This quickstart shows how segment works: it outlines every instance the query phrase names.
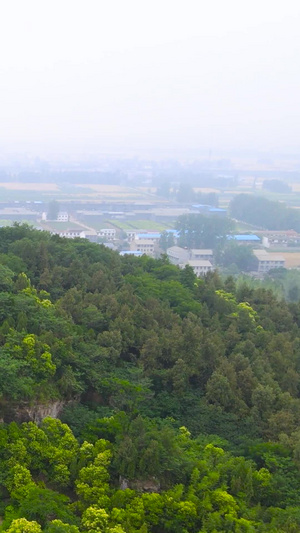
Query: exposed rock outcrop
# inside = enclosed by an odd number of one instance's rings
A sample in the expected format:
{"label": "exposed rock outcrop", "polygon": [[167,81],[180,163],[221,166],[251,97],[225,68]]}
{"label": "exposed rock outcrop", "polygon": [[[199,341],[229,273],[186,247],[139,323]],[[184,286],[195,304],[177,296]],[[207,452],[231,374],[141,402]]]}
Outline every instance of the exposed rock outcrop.
{"label": "exposed rock outcrop", "polygon": [[32,405],[22,405],[16,406],[11,403],[3,404],[1,405],[0,412],[1,417],[0,421],[7,423],[14,421],[19,423],[32,421],[38,424],[46,417],[58,418],[58,417],[66,403],[62,400],[58,400],[45,404],[41,404],[37,403]]}
{"label": "exposed rock outcrop", "polygon": [[144,492],[148,493],[157,492],[155,493],[160,492],[161,488],[160,486],[160,482],[155,478],[150,478],[143,480],[129,480],[121,476],[120,475],[119,481],[120,485],[120,489],[123,490],[127,489],[127,488],[135,490],[139,492]]}

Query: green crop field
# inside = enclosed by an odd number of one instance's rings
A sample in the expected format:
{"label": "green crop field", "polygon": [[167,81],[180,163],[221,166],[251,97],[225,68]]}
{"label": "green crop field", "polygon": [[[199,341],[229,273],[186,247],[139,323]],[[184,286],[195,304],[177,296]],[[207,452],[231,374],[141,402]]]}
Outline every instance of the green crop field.
{"label": "green crop field", "polygon": [[62,231],[70,229],[78,229],[85,230],[85,228],[81,225],[75,222],[71,222],[71,221],[67,222],[47,221],[41,221],[40,225],[46,229],[47,230],[48,229],[54,231]]}
{"label": "green crop field", "polygon": [[146,220],[140,219],[142,220],[123,221],[115,220],[111,219],[106,221],[106,223],[114,227],[124,230],[134,230],[155,231],[160,232],[175,226],[169,224],[153,222],[153,221]]}
{"label": "green crop field", "polygon": [[171,228],[175,226],[172,224],[168,224],[156,222],[148,220],[136,220],[130,224],[134,225],[138,229],[143,229],[147,231],[163,231]]}
{"label": "green crop field", "polygon": [[103,224],[102,227],[107,227],[107,225],[110,227],[114,227],[123,230],[131,230],[136,228],[130,223],[125,221],[121,221],[112,219],[108,219],[110,220],[106,220]]}

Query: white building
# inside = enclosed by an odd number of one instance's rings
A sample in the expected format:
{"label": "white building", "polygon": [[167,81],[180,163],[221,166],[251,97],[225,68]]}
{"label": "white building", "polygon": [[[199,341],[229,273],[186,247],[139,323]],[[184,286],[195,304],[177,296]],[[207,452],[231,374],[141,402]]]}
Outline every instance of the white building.
{"label": "white building", "polygon": [[213,250],[211,249],[191,249],[190,252],[190,259],[197,260],[203,260],[212,261],[213,259]]}
{"label": "white building", "polygon": [[136,240],[147,240],[157,242],[160,240],[161,234],[162,233],[156,232],[148,232],[144,233],[137,233],[135,237]]}
{"label": "white building", "polygon": [[167,255],[169,259],[171,264],[178,265],[183,264],[187,264],[187,263],[189,259],[189,251],[186,249],[177,246],[173,246],[167,249]]}
{"label": "white building", "polygon": [[115,240],[116,236],[116,230],[112,228],[103,228],[98,232],[98,236],[102,238],[106,238],[109,241]]}
{"label": "white building", "polygon": [[213,270],[213,266],[211,262],[213,255],[213,251],[210,249],[193,249],[189,250],[176,246],[174,246],[167,249],[167,255],[171,263],[180,267],[183,268],[187,265],[191,266],[194,272],[198,276],[202,276]]}
{"label": "white building", "polygon": [[192,268],[197,277],[202,276],[213,270],[213,267],[210,261],[206,260],[202,260],[198,259],[200,260],[189,260],[187,264]]}
{"label": "white building", "polygon": [[64,211],[60,211],[57,216],[57,221],[62,222],[67,222],[69,221],[69,217],[68,213]]}
{"label": "white building", "polygon": [[189,260],[202,260],[213,261],[213,253],[212,249],[190,249],[190,250],[176,246],[174,246],[167,249],[167,254],[171,263],[174,264],[179,265],[183,263],[187,264]]}
{"label": "white building", "polygon": [[293,230],[279,231],[275,231],[267,230],[263,232],[256,232],[261,234],[262,238],[262,243],[264,247],[269,248],[273,247],[274,248],[294,246],[299,246],[300,242],[300,234]]}
{"label": "white building", "polygon": [[85,232],[79,229],[68,229],[68,230],[57,232],[53,232],[53,234],[57,234],[61,237],[69,238],[73,239],[74,238],[84,238],[86,237]]}
{"label": "white building", "polygon": [[131,242],[136,239],[136,237],[137,231],[130,230],[126,230],[125,233],[126,233],[128,242]]}
{"label": "white building", "polygon": [[253,250],[254,257],[255,256],[258,262],[257,271],[261,273],[265,273],[272,269],[277,268],[281,268],[285,266],[285,259],[282,255],[266,252],[268,251],[261,249]]}
{"label": "white building", "polygon": [[153,256],[154,254],[155,245],[153,241],[140,239],[139,239],[132,241],[130,244],[130,250],[135,251],[137,251],[150,256]]}

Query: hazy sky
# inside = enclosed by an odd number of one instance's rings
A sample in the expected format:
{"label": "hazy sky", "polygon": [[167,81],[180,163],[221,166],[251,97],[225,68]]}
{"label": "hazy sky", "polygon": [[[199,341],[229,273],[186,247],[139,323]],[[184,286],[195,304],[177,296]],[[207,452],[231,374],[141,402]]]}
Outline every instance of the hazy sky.
{"label": "hazy sky", "polygon": [[244,149],[300,151],[300,0],[50,0],[10,0],[1,4],[0,21],[0,76],[0,147],[16,146],[38,151],[42,148],[65,150],[77,149],[122,150],[160,149],[174,152],[192,149]]}

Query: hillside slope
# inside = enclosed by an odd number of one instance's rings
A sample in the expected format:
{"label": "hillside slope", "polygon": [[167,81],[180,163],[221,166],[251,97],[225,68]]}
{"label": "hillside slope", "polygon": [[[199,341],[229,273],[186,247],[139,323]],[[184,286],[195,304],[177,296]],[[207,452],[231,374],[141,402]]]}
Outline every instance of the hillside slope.
{"label": "hillside slope", "polygon": [[[0,488],[2,492],[3,531],[98,531],[131,532],[298,531],[300,526],[299,425],[300,406],[299,391],[300,366],[299,351],[300,304],[278,301],[270,291],[242,286],[237,289],[232,278],[223,283],[215,272],[204,280],[196,278],[190,268],[180,270],[163,259],[122,257],[104,247],[81,240],[67,240],[22,226],[0,229],[0,416],[3,422],[0,432]],[[60,416],[62,422],[46,416]]]}

